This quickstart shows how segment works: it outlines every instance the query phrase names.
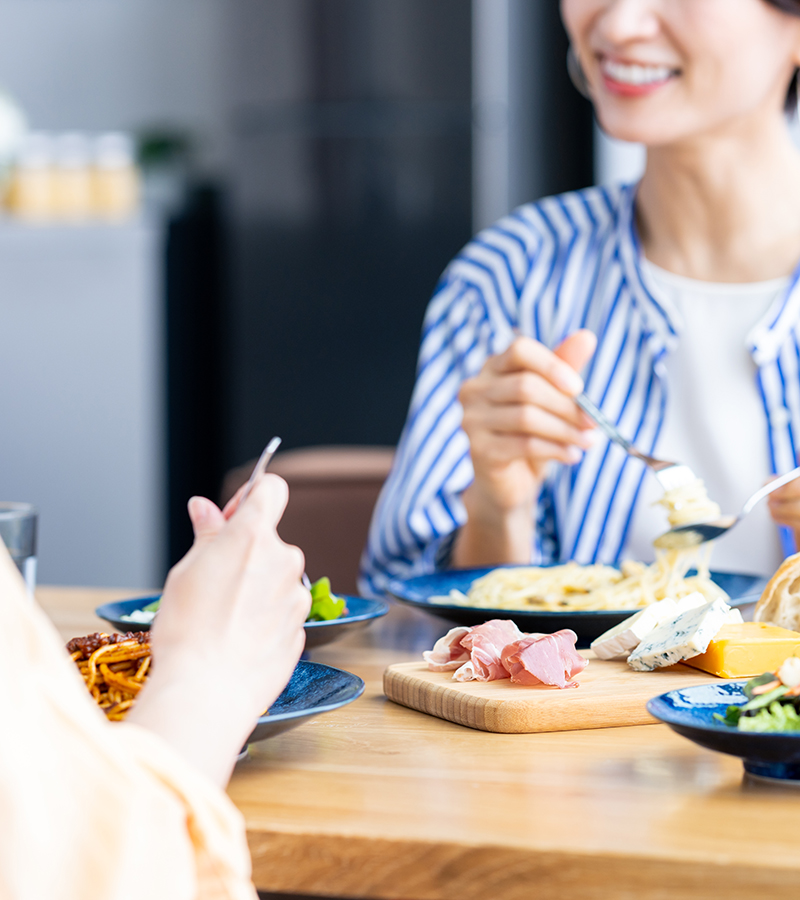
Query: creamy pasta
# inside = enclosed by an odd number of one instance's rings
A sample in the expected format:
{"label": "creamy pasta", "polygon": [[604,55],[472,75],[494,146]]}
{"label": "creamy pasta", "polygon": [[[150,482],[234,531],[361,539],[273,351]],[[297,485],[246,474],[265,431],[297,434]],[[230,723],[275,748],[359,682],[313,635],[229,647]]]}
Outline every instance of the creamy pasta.
{"label": "creamy pasta", "polygon": [[667,510],[667,515],[669,523],[672,528],[695,523],[704,522],[719,518],[721,514],[721,507],[709,498],[703,481],[698,478],[692,481],[668,491],[656,502]]}
{"label": "creamy pasta", "polygon": [[[656,549],[656,561],[650,565],[629,561],[623,562],[619,569],[601,564],[581,565],[575,562],[549,567],[522,566],[499,568],[474,581],[466,594],[453,590],[448,597],[431,597],[431,602],[489,609],[542,611],[623,610],[642,607],[667,597],[678,599],[694,592],[700,592],[710,601],[717,598],[728,599],[727,594],[711,580],[709,570],[711,546],[710,542],[696,546],[678,546],[668,549]],[[666,492],[658,503],[666,508],[670,527],[717,519],[721,513],[720,507],[709,498],[703,480],[696,480]],[[698,574],[686,576],[693,567]]]}
{"label": "creamy pasta", "polygon": [[[499,568],[476,580],[466,594],[455,592],[446,597],[430,598],[435,602],[489,609],[544,611],[619,610],[642,607],[668,596],[675,600],[698,590],[710,600],[728,597],[711,579],[708,570],[708,548],[658,552],[656,561],[650,565],[627,561],[619,569],[601,565],[583,565],[573,562],[553,567],[519,567]],[[697,568],[697,575],[686,577],[690,568]]]}

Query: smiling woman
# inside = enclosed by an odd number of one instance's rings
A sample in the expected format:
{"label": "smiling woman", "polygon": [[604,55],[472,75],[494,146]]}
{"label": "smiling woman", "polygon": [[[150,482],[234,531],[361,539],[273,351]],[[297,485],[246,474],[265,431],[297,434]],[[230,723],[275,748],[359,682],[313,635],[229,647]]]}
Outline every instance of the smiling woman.
{"label": "smiling woman", "polygon": [[[633,2],[609,3],[602,0],[562,0],[562,12],[578,58],[586,76],[598,117],[604,128],[617,138],[640,141],[651,147],[698,135],[747,116],[760,118],[774,107],[775,98],[785,99],[796,61],[797,23],[786,24],[790,17],[784,10],[800,14],[800,5],[786,1],[770,3],[763,0],[678,0],[672,3]],[[629,98],[645,98],[647,103],[631,104]]]}
{"label": "smiling woman", "polygon": [[[647,145],[647,167],[640,183],[587,190],[527,204],[479,235],[448,267],[429,306],[411,409],[392,473],[376,509],[363,572],[365,589],[381,590],[388,576],[412,576],[443,567],[538,562],[614,562],[625,557],[652,560],[652,539],[666,527],[658,485],[639,464],[595,432],[572,398],[583,388],[641,452],[687,463],[725,512],[735,509],[770,476],[795,468],[800,437],[800,156],[791,138],[784,107],[795,100],[795,75],[800,64],[800,3],[774,0],[561,0],[562,15],[600,124],[612,137]],[[800,486],[781,488],[746,524],[719,541],[715,568],[770,574],[800,534]]]}

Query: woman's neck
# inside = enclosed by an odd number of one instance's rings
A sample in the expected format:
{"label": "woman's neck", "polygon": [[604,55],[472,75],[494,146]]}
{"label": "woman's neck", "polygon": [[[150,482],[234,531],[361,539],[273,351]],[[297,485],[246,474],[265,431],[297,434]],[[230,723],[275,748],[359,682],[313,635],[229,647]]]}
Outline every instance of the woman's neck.
{"label": "woman's neck", "polygon": [[729,129],[723,134],[709,134],[669,146],[650,148],[645,173],[638,190],[636,204],[637,222],[645,256],[660,267],[687,277],[714,282],[749,282],[766,280],[791,274],[800,260],[800,154],[794,146],[784,122],[773,115],[765,121],[743,123],[738,129]]}

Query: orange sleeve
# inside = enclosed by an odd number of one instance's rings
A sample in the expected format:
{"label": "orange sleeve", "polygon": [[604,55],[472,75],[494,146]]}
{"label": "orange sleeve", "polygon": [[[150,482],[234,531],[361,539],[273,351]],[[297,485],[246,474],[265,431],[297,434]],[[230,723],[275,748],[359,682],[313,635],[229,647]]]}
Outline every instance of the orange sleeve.
{"label": "orange sleeve", "polygon": [[159,738],[134,724],[110,724],[94,703],[48,618],[29,597],[6,551],[0,543],[0,633],[4,638],[0,657],[0,810],[0,895],[7,900],[80,900],[87,897],[127,900],[255,900],[243,819],[224,792],[170,750]]}

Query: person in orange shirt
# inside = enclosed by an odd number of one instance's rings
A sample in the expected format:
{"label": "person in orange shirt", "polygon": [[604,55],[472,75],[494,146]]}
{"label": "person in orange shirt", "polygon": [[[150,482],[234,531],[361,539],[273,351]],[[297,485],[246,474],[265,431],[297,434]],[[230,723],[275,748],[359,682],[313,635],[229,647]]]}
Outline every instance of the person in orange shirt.
{"label": "person in orange shirt", "polygon": [[239,752],[259,715],[275,700],[288,681],[304,647],[303,625],[310,607],[310,593],[300,584],[305,562],[301,551],[282,542],[275,531],[289,495],[285,483],[274,475],[263,476],[239,508],[224,514],[211,501],[195,496],[188,505],[196,537],[191,551],[170,571],[151,639],[156,667],[124,723],[110,723],[95,704],[50,621],[30,599],[9,555],[0,548],[0,627],[5,638],[0,660],[0,809],[0,895],[6,900],[75,900],[81,898],[171,900],[254,900],[243,819],[223,791]]}

